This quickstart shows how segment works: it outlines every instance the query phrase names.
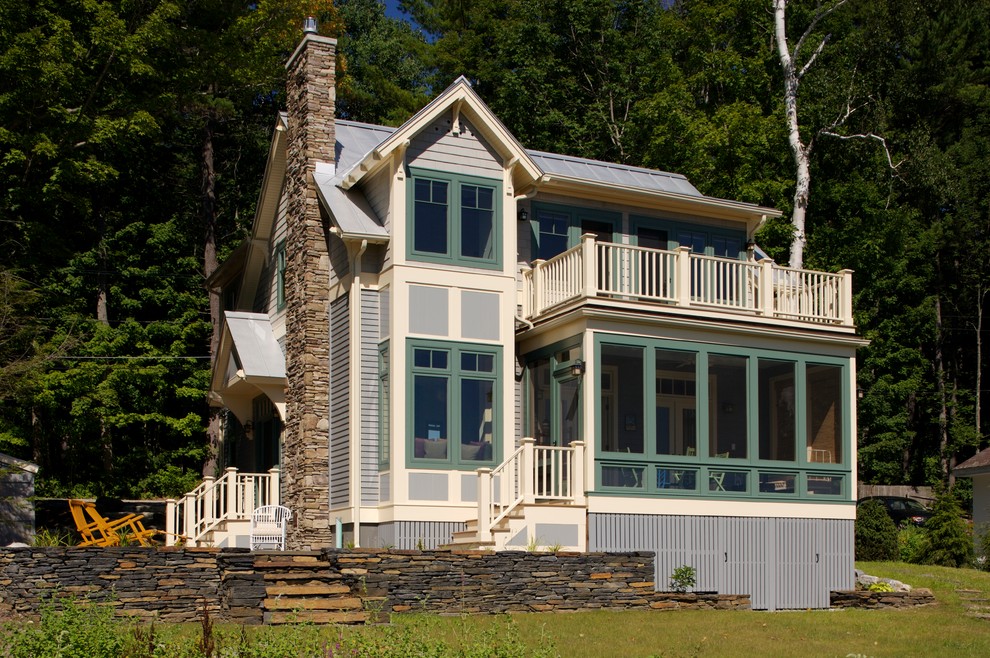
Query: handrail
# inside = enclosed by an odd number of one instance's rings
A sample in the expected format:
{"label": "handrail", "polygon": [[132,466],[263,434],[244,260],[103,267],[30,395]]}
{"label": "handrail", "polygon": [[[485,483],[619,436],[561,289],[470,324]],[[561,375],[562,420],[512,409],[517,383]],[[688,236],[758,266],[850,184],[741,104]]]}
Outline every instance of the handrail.
{"label": "handrail", "polygon": [[835,273],[780,267],[767,258],[758,262],[692,253],[689,247],[667,250],[596,241],[586,234],[578,245],[550,259],[534,261],[532,269],[523,270],[522,316],[530,321],[553,308],[582,297],[609,297],[632,301],[711,309],[816,323],[853,325],[851,269]]}
{"label": "handrail", "polygon": [[279,468],[273,468],[267,473],[239,473],[236,468],[228,467],[220,478],[205,477],[203,482],[192,491],[184,495],[181,502],[172,499],[166,500],[166,515],[167,545],[173,545],[176,540],[174,535],[184,535],[191,545],[196,545],[211,531],[215,529],[224,521],[248,520],[253,510],[260,506],[279,503]]}
{"label": "handrail", "polygon": [[584,442],[575,440],[568,446],[536,446],[533,438],[522,438],[519,447],[494,469],[478,468],[478,531],[480,540],[487,541],[491,536],[492,529],[521,505],[542,501],[555,501],[573,504],[584,504]]}

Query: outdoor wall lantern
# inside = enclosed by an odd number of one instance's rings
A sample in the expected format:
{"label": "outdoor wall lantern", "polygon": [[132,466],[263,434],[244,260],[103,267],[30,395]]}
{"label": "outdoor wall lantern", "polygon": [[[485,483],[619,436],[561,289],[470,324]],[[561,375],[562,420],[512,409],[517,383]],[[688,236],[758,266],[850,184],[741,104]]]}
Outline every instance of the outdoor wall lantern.
{"label": "outdoor wall lantern", "polygon": [[572,364],[570,368],[570,372],[573,377],[579,377],[584,375],[585,371],[585,364],[582,360],[578,359]]}
{"label": "outdoor wall lantern", "polygon": [[519,208],[517,215],[518,221],[523,222],[528,221],[529,217],[528,211],[524,208]]}

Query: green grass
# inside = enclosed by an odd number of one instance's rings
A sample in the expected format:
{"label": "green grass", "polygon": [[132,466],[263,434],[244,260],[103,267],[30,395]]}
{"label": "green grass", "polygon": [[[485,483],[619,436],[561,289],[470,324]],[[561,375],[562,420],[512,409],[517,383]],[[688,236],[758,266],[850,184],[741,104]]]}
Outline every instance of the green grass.
{"label": "green grass", "polygon": [[[343,629],[345,644],[361,650],[332,652],[332,656],[450,656],[503,658],[558,655],[569,657],[792,656],[990,656],[990,621],[971,615],[965,598],[990,598],[990,574],[972,570],[893,563],[865,563],[858,565],[868,573],[932,589],[938,605],[902,610],[858,610],[767,612],[739,611],[667,611],[586,612],[567,614],[516,614],[508,622],[505,616],[444,617],[420,615],[396,615],[387,627],[355,627]],[[275,656],[328,656],[341,630],[327,627],[274,627],[245,629],[217,624],[218,651],[214,655],[271,658]],[[106,655],[182,658],[204,655],[195,646],[202,629],[192,624],[158,626],[154,652],[135,650],[133,629],[114,623],[125,636],[124,648]],[[45,641],[61,647],[65,638],[74,637],[95,648],[114,634],[108,618],[82,617],[81,630],[71,628],[72,616],[55,620]],[[49,653],[41,639],[24,654],[9,637],[0,637],[0,656],[77,655],[98,658],[102,649],[88,649],[81,653]],[[6,630],[30,631],[31,625],[7,624]],[[960,595],[959,590],[975,590],[978,594]]]}
{"label": "green grass", "polygon": [[[551,639],[561,657],[621,656],[625,657],[744,656],[806,657],[811,656],[990,656],[990,621],[969,616],[957,589],[979,590],[982,594],[977,597],[990,599],[990,574],[972,570],[893,563],[863,563],[858,566],[872,575],[897,579],[917,587],[931,588],[939,604],[904,610],[836,610],[769,612],[738,611],[604,612],[546,615],[525,614],[513,616],[522,640],[529,646],[538,646],[542,634]],[[489,618],[477,617],[447,622],[453,630],[455,623],[484,628]]]}

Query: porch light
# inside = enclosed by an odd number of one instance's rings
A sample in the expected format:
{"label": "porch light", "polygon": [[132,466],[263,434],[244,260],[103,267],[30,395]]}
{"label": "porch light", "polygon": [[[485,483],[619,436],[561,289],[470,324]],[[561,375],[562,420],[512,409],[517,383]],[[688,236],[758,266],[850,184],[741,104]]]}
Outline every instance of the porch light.
{"label": "porch light", "polygon": [[528,221],[529,217],[528,211],[524,208],[520,208],[517,213],[518,221],[523,222]]}
{"label": "porch light", "polygon": [[251,436],[253,432],[254,427],[253,426],[253,421],[249,420],[242,425],[243,429],[246,436]]}
{"label": "porch light", "polygon": [[584,375],[585,371],[585,364],[582,360],[578,359],[571,365],[570,370],[570,374],[574,377],[579,377]]}
{"label": "porch light", "polygon": [[864,397],[865,392],[863,388],[859,386],[856,388],[857,399],[862,400]]}
{"label": "porch light", "polygon": [[754,241],[750,241],[745,244],[746,251],[750,252],[754,251],[756,247],[756,243]]}

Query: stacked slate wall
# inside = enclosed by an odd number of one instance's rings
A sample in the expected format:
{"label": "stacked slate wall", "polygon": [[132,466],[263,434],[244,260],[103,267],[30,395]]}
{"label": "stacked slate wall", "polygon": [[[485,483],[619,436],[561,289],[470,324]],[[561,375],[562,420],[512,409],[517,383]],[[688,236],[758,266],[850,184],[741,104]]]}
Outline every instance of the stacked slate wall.
{"label": "stacked slate wall", "polygon": [[243,549],[69,548],[0,548],[0,617],[16,614],[36,614],[44,601],[54,595],[113,601],[118,615],[174,621],[196,621],[205,606],[215,618],[244,623],[281,623],[295,621],[358,623],[401,612],[484,613],[605,609],[749,608],[746,595],[674,594],[654,591],[652,553],[540,553],[522,552],[377,550],[369,549],[250,553]]}

